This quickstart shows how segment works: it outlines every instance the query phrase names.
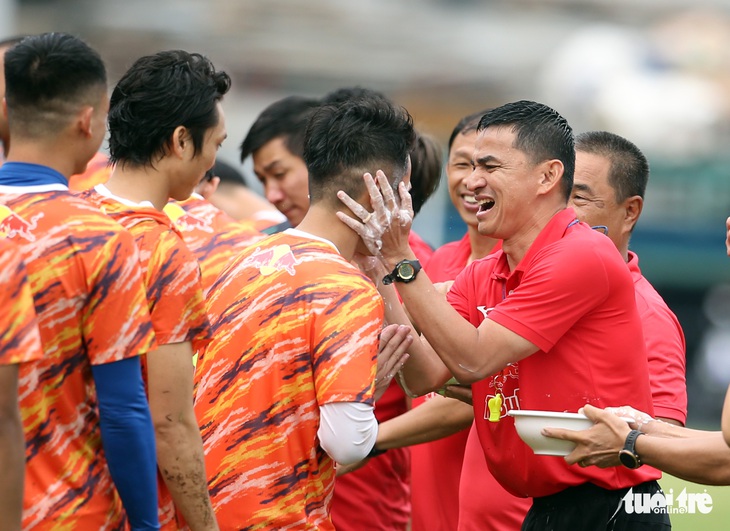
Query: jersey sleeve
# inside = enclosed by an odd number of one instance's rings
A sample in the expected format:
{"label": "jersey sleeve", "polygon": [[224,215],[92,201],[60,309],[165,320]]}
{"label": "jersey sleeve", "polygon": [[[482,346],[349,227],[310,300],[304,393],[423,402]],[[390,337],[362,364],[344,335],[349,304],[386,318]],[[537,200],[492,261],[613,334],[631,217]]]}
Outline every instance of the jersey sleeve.
{"label": "jersey sleeve", "polygon": [[143,354],[154,348],[154,335],[148,309],[137,247],[131,234],[120,227],[119,231],[106,233],[104,245],[85,245],[85,240],[76,237],[75,245],[84,265],[90,295],[82,309],[82,329],[88,355],[92,365],[108,363]]}
{"label": "jersey sleeve", "polygon": [[11,365],[40,359],[42,355],[41,342],[33,299],[27,279],[25,267],[19,253],[14,251],[14,246],[3,245],[0,255],[0,312],[0,365]]}
{"label": "jersey sleeve", "polygon": [[470,316],[469,306],[470,294],[469,284],[475,268],[473,264],[463,270],[456,278],[447,294],[447,302],[465,319],[469,320]]}
{"label": "jersey sleeve", "polygon": [[327,303],[318,311],[313,323],[313,365],[317,400],[320,405],[337,402],[359,402],[372,404],[380,332],[382,328],[384,310],[382,300],[376,290],[367,280],[354,275],[349,277],[341,274],[340,278],[332,277],[323,280],[319,296]]}
{"label": "jersey sleeve", "polygon": [[[608,297],[609,279],[616,272],[608,270],[615,268],[616,264],[604,260],[601,255],[607,251],[573,245],[569,247],[551,246],[534,258],[536,262],[525,275],[519,285],[491,310],[489,318],[532,343],[543,351],[549,351],[562,336],[583,316]],[[619,262],[618,267],[623,267],[626,282],[631,282],[628,269]]]}
{"label": "jersey sleeve", "polygon": [[177,234],[170,230],[164,230],[157,233],[148,233],[148,237],[157,238],[155,242],[147,248],[152,249],[146,273],[146,283],[152,321],[158,344],[163,345],[190,341],[199,346],[209,339],[209,324],[205,310],[205,303],[202,289],[200,268],[197,261]]}

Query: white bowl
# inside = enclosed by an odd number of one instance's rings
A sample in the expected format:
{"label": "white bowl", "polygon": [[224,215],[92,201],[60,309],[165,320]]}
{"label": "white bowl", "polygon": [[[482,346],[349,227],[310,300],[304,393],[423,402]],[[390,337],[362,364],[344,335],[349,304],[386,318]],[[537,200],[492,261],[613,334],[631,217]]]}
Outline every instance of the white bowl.
{"label": "white bowl", "polygon": [[543,428],[562,428],[579,431],[589,429],[594,423],[583,414],[575,413],[526,410],[512,410],[507,413],[515,419],[515,427],[520,437],[537,455],[566,456],[575,448],[576,444],[570,441],[546,437],[541,434]]}

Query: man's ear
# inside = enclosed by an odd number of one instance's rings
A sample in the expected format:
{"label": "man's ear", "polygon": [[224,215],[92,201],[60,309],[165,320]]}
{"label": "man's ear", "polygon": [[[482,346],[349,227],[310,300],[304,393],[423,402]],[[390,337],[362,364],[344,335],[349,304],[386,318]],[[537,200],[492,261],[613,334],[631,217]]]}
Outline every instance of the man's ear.
{"label": "man's ear", "polygon": [[562,162],[557,159],[550,159],[552,160],[547,160],[540,164],[540,177],[539,181],[540,193],[546,193],[551,190],[556,186],[560,186],[564,172],[564,167]]}
{"label": "man's ear", "polygon": [[181,125],[176,127],[171,136],[169,144],[170,146],[170,153],[180,158],[184,158],[187,152],[192,146],[192,140],[188,132],[187,128]]}
{"label": "man's ear", "polygon": [[643,200],[640,196],[636,195],[626,199],[624,202],[625,215],[624,216],[624,225],[629,233],[632,231],[640,216],[643,208]]}
{"label": "man's ear", "polygon": [[209,180],[204,178],[196,187],[196,192],[201,195],[204,199],[208,199],[216,190],[220,182],[220,177],[216,176]]}
{"label": "man's ear", "polygon": [[78,129],[85,138],[89,138],[93,136],[94,131],[92,129],[92,121],[94,113],[94,108],[90,106],[84,106],[78,113],[76,122]]}

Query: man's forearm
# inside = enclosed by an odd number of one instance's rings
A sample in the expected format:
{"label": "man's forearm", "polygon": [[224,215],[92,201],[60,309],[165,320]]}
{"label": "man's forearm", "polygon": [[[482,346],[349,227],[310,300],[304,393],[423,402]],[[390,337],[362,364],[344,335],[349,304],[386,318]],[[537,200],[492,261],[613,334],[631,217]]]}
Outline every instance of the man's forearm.
{"label": "man's forearm", "polygon": [[0,477],[0,531],[19,531],[21,527],[24,471],[25,466],[24,443],[23,431],[19,415],[17,410],[9,414],[0,413],[0,468],[1,472]]}
{"label": "man's forearm", "polygon": [[156,422],[156,434],[158,465],[162,476],[176,506],[192,531],[217,529],[217,526],[207,488],[202,441],[197,423],[180,421],[176,422],[172,419],[165,427]]}
{"label": "man's forearm", "polygon": [[399,448],[434,441],[454,434],[470,426],[474,418],[472,407],[458,400],[436,396],[419,406],[401,415],[380,424],[376,445],[380,449],[386,449]]}
{"label": "man's forearm", "polygon": [[660,437],[647,435],[639,437],[636,442],[636,451],[644,463],[682,479],[698,483],[712,485],[730,485],[730,449],[726,444],[720,432],[706,432],[705,436],[698,436],[681,439]]}

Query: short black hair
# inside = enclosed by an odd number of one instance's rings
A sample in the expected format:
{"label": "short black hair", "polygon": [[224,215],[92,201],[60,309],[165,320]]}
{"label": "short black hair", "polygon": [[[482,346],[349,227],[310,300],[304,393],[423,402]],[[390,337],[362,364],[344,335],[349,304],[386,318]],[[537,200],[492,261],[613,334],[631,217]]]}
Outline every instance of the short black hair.
{"label": "short black hair", "polygon": [[481,119],[490,109],[486,109],[470,114],[462,118],[455,126],[450,136],[448,143],[448,150],[450,151],[456,138],[460,134],[466,134],[477,130]]}
{"label": "short black hair", "polygon": [[109,138],[110,160],[112,164],[118,163],[145,166],[152,164],[155,158],[165,153],[175,129],[183,125],[190,133],[196,156],[202,148],[206,131],[217,124],[219,119],[217,104],[230,89],[231,81],[227,73],[216,70],[211,61],[202,55],[181,50],[164,51],[139,58],[119,81],[114,89],[110,100],[109,123]]}
{"label": "short black hair", "polygon": [[385,100],[389,100],[384,94],[376,90],[359,86],[352,86],[348,87],[341,87],[330,92],[323,96],[321,102],[323,105],[332,104],[338,104],[357,99],[366,98],[380,98]]}
{"label": "short black hair", "polygon": [[219,158],[217,158],[213,168],[212,167],[213,176],[219,177],[221,183],[228,183],[247,186],[247,183],[243,174],[240,170],[227,162]]}
{"label": "short black hair", "polygon": [[534,163],[552,159],[560,160],[565,168],[562,179],[563,189],[566,201],[569,199],[572,190],[575,164],[575,147],[572,129],[565,118],[553,109],[543,104],[532,101],[522,100],[517,102],[509,103],[489,111],[481,118],[477,130],[482,131],[489,127],[509,127],[516,136],[513,147],[526,153]]}
{"label": "short black hair", "polygon": [[10,47],[18,43],[28,36],[25,35],[21,35],[17,36],[7,37],[0,40],[0,48],[5,48]]}
{"label": "short black hair", "polygon": [[618,135],[603,131],[594,131],[581,134],[576,137],[576,151],[602,156],[610,161],[610,170],[608,176],[610,186],[614,189],[616,202],[620,203],[631,196],[640,196],[643,200],[649,178],[649,164],[645,156],[637,146],[628,140]]}
{"label": "short black hair", "polygon": [[62,33],[46,33],[40,35],[26,37],[5,52],[4,70],[6,85],[5,97],[7,102],[9,123],[13,133],[34,137],[57,131],[63,127],[81,105],[96,105],[106,87],[107,78],[105,65],[98,53],[82,40],[74,36]]}
{"label": "short black hair", "polygon": [[417,138],[413,149],[410,154],[411,160],[411,196],[414,215],[419,213],[422,207],[431,195],[435,192],[439,185],[442,171],[443,157],[443,149],[437,140],[429,135],[417,133]]}
{"label": "short black hair", "polygon": [[388,100],[376,97],[363,97],[338,104],[324,105],[317,109],[309,121],[305,135],[304,158],[309,174],[309,188],[311,203],[326,200],[339,205],[336,192],[341,189],[354,198],[361,196],[365,189],[362,175],[369,171],[374,177],[377,170],[384,170],[393,185],[397,185],[403,178],[407,169],[408,156],[413,147],[415,140],[412,117],[404,108],[395,106]]}
{"label": "short black hair", "polygon": [[243,163],[248,156],[272,140],[282,138],[289,152],[298,157],[303,158],[304,134],[308,120],[313,110],[320,106],[320,100],[299,96],[290,96],[277,101],[271,104],[263,110],[251,127],[240,146],[240,159]]}

